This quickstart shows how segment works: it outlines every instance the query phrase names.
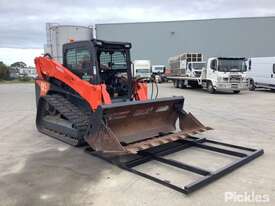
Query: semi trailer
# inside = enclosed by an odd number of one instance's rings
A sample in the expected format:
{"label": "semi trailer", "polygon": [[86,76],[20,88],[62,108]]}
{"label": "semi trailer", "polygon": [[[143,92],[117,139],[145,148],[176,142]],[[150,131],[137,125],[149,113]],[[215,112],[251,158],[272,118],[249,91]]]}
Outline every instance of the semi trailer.
{"label": "semi trailer", "polygon": [[[171,76],[167,77],[168,79],[173,81],[175,88],[184,88],[189,87],[206,89],[210,93],[214,93],[217,91],[227,91],[231,92],[238,93],[242,90],[248,89],[247,66],[247,58],[231,57],[212,57],[207,60],[207,62],[197,62],[187,61],[186,68],[184,69],[179,68],[180,71],[174,71]],[[172,70],[173,70],[172,64],[171,66]]]}

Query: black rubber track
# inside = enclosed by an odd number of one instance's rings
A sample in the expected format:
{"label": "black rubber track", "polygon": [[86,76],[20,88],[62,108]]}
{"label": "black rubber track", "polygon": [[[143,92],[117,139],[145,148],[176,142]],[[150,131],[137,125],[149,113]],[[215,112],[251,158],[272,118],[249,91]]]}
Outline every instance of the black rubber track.
{"label": "black rubber track", "polygon": [[[45,134],[60,140],[74,146],[81,146],[86,144],[84,137],[88,128],[88,115],[81,111],[78,107],[73,104],[68,100],[62,96],[57,94],[51,94],[53,95],[48,95],[41,97],[38,104],[37,113],[36,124],[39,131]],[[67,134],[65,127],[58,130],[54,127],[49,127],[49,125],[44,124],[43,118],[46,116],[45,108],[46,102],[57,111],[60,117],[60,121],[63,117],[73,125],[72,129],[76,130],[76,135],[72,135],[68,132]]]}

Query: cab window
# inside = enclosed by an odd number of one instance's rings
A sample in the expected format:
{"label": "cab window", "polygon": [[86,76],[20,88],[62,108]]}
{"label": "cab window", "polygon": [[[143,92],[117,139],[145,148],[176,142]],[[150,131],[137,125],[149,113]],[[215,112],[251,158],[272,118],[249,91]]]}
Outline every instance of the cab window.
{"label": "cab window", "polygon": [[92,66],[90,53],[88,49],[86,48],[75,48],[73,49],[68,49],[66,53],[66,65],[68,69],[69,69],[75,74],[80,77],[80,78],[89,80],[92,76]]}
{"label": "cab window", "polygon": [[68,69],[72,70],[76,70],[76,49],[69,49],[68,51],[67,49],[66,56],[66,65]]}
{"label": "cab window", "polygon": [[87,72],[91,67],[90,53],[88,49],[82,48],[81,48],[76,51],[76,69],[79,70],[85,71]]}
{"label": "cab window", "polygon": [[215,59],[211,61],[211,65],[210,66],[212,70],[217,70],[217,60]]}

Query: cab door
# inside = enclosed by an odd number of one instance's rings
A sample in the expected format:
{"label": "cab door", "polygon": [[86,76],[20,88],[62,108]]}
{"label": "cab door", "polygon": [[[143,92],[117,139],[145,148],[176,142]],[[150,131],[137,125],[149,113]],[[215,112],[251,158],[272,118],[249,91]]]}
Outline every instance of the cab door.
{"label": "cab door", "polygon": [[64,55],[64,66],[67,68],[76,75],[82,79],[90,82],[94,82],[96,79],[96,75],[97,71],[93,68],[93,58],[91,54],[91,49],[88,43],[86,44],[82,43],[80,44],[76,44],[72,43],[74,44],[68,45],[66,46],[63,53]]}
{"label": "cab door", "polygon": [[209,66],[207,68],[207,79],[212,81],[213,85],[216,85],[217,80],[218,66],[218,60],[216,59],[212,59],[211,61],[210,59]]}

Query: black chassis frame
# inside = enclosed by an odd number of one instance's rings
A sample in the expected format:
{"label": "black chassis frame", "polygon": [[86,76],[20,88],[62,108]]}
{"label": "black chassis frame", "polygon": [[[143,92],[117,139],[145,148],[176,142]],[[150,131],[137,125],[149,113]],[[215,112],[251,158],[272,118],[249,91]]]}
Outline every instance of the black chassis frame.
{"label": "black chassis frame", "polygon": [[[138,152],[138,154],[130,156],[127,158],[119,157],[115,157],[109,156],[101,152],[94,152],[91,148],[87,148],[85,151],[92,155],[102,159],[123,169],[140,176],[182,193],[187,194],[191,193],[212,182],[227,174],[244,165],[248,163],[254,159],[262,155],[265,152],[261,149],[254,149],[220,142],[206,139],[207,138],[200,138],[189,136],[188,138],[149,149]],[[218,153],[236,157],[240,158],[239,159],[215,171],[211,171],[196,166],[190,165],[171,159],[164,158],[163,156],[184,150],[184,149],[195,147]],[[202,176],[202,177],[195,181],[187,185],[183,186],[178,186],[170,183],[170,181],[161,179],[137,170],[133,167],[135,167],[148,162],[152,160],[159,161],[159,162],[178,168],[189,171]],[[228,149],[224,148],[238,149],[237,150],[245,151],[245,153]]]}
{"label": "black chassis frame", "polygon": [[92,67],[96,67],[96,76],[95,80],[90,83],[96,84],[100,84],[101,80],[99,68],[99,64],[97,56],[97,52],[100,51],[104,50],[111,51],[111,50],[116,51],[124,51],[126,55],[127,68],[128,84],[129,87],[128,92],[128,98],[131,99],[133,90],[132,87],[132,75],[131,66],[132,62],[131,61],[130,50],[132,45],[128,42],[118,42],[106,41],[97,39],[93,39],[89,41],[79,41],[68,43],[63,45],[63,63],[66,68],[67,68],[66,53],[69,49],[75,49],[84,48],[88,49],[91,55],[91,59],[90,59]]}

